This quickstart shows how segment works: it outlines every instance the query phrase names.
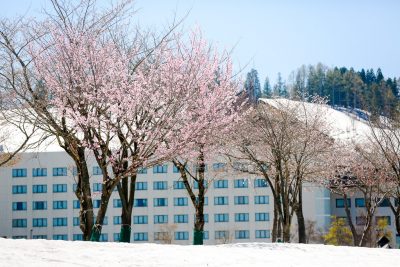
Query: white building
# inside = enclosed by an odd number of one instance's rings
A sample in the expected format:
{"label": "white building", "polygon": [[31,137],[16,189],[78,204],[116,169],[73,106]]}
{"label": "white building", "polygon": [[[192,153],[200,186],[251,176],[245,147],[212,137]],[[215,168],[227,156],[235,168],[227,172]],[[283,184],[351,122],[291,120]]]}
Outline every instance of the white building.
{"label": "white building", "polygon": [[[74,163],[64,151],[22,153],[13,166],[0,168],[1,185],[0,190],[0,236],[11,238],[36,238],[78,240],[83,237],[79,228],[79,204],[74,194]],[[273,202],[269,189],[262,179],[239,174],[235,177],[228,175],[210,182],[206,197],[205,215],[206,219],[205,230],[205,244],[211,244],[231,242],[271,242]],[[194,209],[179,176],[172,163],[148,169],[138,175],[133,213],[132,238],[133,242],[163,242],[170,237],[172,243],[191,244],[193,237]],[[329,205],[325,206],[326,196],[322,189],[310,186],[305,189],[304,212],[308,219],[317,221],[319,227],[328,228],[329,222],[325,219],[330,217]],[[101,238],[104,241],[115,241],[119,239],[121,210],[118,192],[114,192],[109,203]],[[94,210],[95,215],[99,203],[102,177],[99,169],[94,161],[89,159],[88,165],[91,176]]]}

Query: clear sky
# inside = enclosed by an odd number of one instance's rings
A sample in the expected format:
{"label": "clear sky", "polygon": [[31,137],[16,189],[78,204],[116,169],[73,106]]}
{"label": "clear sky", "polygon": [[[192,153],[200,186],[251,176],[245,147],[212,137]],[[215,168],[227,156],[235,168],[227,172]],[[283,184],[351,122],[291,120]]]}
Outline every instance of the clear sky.
{"label": "clear sky", "polygon": [[[400,0],[392,0],[256,0],[136,0],[136,8],[138,9],[137,20],[142,25],[157,28],[163,27],[171,21],[176,13],[179,18],[190,12],[184,23],[186,30],[198,25],[206,37],[221,48],[234,49],[232,56],[237,68],[246,67],[244,73],[251,68],[258,69],[261,82],[269,75],[271,81],[275,82],[277,72],[281,72],[285,78],[294,70],[303,64],[314,64],[321,62],[329,66],[338,66],[353,67],[357,70],[361,68],[381,68],[385,76],[400,77]],[[25,13],[31,16],[37,16],[41,6],[48,5],[47,0],[0,0],[0,17],[10,17]],[[99,0],[104,3],[109,1]]]}

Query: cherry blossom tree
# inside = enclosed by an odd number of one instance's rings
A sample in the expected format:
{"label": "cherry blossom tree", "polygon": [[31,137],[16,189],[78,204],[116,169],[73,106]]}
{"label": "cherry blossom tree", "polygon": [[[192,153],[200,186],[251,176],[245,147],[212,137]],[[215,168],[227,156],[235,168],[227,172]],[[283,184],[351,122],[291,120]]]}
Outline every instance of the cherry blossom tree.
{"label": "cherry blossom tree", "polygon": [[232,79],[232,67],[229,59],[229,55],[225,52],[219,55],[216,50],[208,45],[199,31],[193,31],[186,42],[180,41],[175,54],[181,65],[178,75],[178,83],[186,87],[188,95],[185,106],[178,115],[180,128],[177,134],[166,140],[167,145],[177,145],[177,141],[187,144],[180,149],[172,160],[180,175],[195,210],[194,235],[193,245],[203,245],[204,223],[204,211],[205,197],[208,185],[219,174],[207,169],[207,164],[216,159],[221,151],[221,138],[232,130],[238,116],[237,112],[238,106],[237,101],[238,83]]}

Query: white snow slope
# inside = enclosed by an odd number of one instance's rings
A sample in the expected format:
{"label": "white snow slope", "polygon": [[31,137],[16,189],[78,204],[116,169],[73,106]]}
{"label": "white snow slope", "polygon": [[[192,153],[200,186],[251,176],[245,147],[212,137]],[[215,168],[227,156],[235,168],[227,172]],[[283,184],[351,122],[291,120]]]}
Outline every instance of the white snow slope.
{"label": "white snow slope", "polygon": [[209,246],[193,246],[165,245],[145,243],[140,244],[102,243],[75,241],[29,240],[0,239],[0,266],[54,266],[58,267],[67,266],[141,266],[145,267],[156,266],[186,267],[197,266],[207,267],[227,266],[231,267],[260,266],[321,266],[350,267],[383,266],[400,266],[400,250],[394,249],[363,248],[351,247],[340,247],[321,245],[279,244],[275,243],[250,243]]}

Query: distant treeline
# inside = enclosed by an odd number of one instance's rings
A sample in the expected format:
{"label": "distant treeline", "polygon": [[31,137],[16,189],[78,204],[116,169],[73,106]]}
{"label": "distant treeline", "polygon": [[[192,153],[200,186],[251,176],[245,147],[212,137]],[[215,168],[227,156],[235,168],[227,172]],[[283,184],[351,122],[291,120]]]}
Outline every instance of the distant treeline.
{"label": "distant treeline", "polygon": [[[399,99],[399,81],[395,77],[391,78],[385,78],[380,68],[375,71],[372,69],[362,69],[357,71],[352,68],[339,67],[330,68],[320,63],[316,65],[303,66],[292,72],[287,81],[284,81],[279,73],[275,84],[272,87],[268,78],[266,78],[262,91],[254,82],[249,82],[249,79],[253,79],[257,74],[256,70],[252,70],[247,77],[245,88],[251,96],[272,97],[288,97],[292,99],[306,99],[310,96],[316,95],[324,97],[327,99],[329,105],[348,108],[359,108],[370,112],[374,115],[394,116],[398,113]],[[250,85],[255,85],[252,89]]]}

